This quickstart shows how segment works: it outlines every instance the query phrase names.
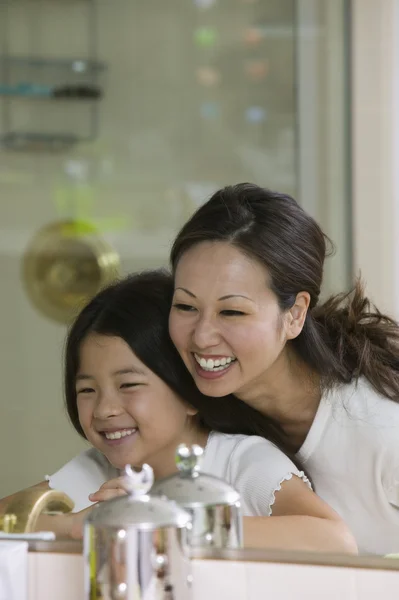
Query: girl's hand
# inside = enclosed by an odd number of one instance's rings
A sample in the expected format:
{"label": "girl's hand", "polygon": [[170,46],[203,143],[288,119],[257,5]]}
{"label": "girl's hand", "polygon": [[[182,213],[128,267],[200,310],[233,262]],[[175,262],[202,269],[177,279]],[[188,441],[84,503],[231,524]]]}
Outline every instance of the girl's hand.
{"label": "girl's hand", "polygon": [[[120,496],[125,495],[127,492],[123,485],[123,477],[115,478],[105,483],[94,493],[89,496],[90,501],[96,503],[105,501]],[[79,512],[66,515],[69,521],[68,526],[69,536],[73,539],[82,539],[83,535],[83,528],[84,522],[93,507],[91,506]]]}
{"label": "girl's hand", "polygon": [[92,509],[92,506],[85,509],[76,513],[70,513],[64,516],[68,521],[68,533],[70,538],[78,540],[81,540],[83,536],[83,530],[84,522],[87,517]]}
{"label": "girl's hand", "polygon": [[124,478],[123,476],[115,478],[104,483],[99,489],[99,490],[89,496],[89,500],[92,502],[102,502],[120,496],[126,495],[127,491],[124,482]]}

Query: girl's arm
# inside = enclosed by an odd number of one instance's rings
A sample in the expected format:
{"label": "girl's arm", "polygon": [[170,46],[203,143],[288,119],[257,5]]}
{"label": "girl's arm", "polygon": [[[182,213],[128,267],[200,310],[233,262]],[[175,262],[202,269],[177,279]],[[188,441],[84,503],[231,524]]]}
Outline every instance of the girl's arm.
{"label": "girl's arm", "polygon": [[[244,546],[252,548],[269,548],[291,550],[318,551],[337,553],[357,554],[357,548],[355,540],[348,528],[336,512],[317,496],[301,478],[293,475],[291,479],[284,481],[279,490],[275,492],[275,500],[272,506],[272,516],[244,517]],[[93,501],[100,502],[116,496],[125,494],[123,483],[123,477],[107,482],[94,494],[89,499]],[[252,492],[257,493],[253,488]]]}
{"label": "girl's arm", "polygon": [[304,474],[298,470],[291,460],[270,442],[265,439],[254,436],[250,436],[237,445],[230,459],[228,479],[241,495],[244,511],[244,542],[246,547],[329,552],[354,554],[358,551],[355,540],[349,529],[336,512],[312,491]]}

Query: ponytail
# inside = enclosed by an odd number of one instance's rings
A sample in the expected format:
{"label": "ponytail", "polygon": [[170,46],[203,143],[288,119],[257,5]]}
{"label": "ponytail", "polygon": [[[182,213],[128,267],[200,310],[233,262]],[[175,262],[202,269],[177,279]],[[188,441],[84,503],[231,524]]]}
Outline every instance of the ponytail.
{"label": "ponytail", "polygon": [[326,385],[330,386],[338,382],[347,383],[364,376],[378,393],[394,401],[399,401],[399,326],[397,322],[376,309],[364,294],[364,286],[358,279],[352,291],[333,296],[324,303],[309,312],[302,333],[293,343],[297,352],[307,364],[320,373]]}

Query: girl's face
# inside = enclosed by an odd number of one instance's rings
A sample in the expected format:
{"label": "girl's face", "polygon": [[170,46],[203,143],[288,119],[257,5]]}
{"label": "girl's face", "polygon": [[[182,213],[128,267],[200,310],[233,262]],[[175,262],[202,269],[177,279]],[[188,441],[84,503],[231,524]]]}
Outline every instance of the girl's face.
{"label": "girl's face", "polygon": [[247,256],[230,244],[222,242],[203,242],[193,247],[184,254],[178,263],[175,276],[175,290],[169,323],[171,337],[183,360],[192,375],[199,390],[206,395],[218,397],[233,393],[245,401],[256,394],[258,388],[278,378],[285,355],[286,341],[299,335],[307,311],[292,309],[283,313],[279,307],[277,298],[268,285],[268,274],[261,264]]}
{"label": "girl's face", "polygon": [[189,440],[192,429],[191,417],[196,413],[195,409],[187,405],[156,375],[143,364],[121,338],[94,334],[90,334],[82,343],[80,349],[80,364],[76,379],[77,404],[80,423],[89,442],[104,454],[114,467],[122,469],[127,463],[139,468],[144,463],[148,463],[154,470],[155,478],[163,477],[173,472],[174,456],[178,444]]}

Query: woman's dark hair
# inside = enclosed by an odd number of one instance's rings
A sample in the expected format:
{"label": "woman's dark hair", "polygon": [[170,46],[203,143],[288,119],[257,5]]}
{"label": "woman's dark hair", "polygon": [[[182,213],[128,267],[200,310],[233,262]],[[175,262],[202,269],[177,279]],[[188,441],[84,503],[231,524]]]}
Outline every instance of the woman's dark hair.
{"label": "woman's dark hair", "polygon": [[288,448],[283,447],[281,428],[271,420],[233,396],[215,399],[205,396],[199,391],[170,339],[168,329],[168,319],[174,288],[172,275],[163,270],[154,270],[133,275],[113,284],[99,292],[82,310],[71,327],[66,340],[64,376],[65,400],[68,416],[74,428],[81,436],[85,437],[79,421],[76,392],[76,378],[79,368],[81,343],[92,333],[118,337],[124,340],[139,359],[160,378],[182,399],[198,410],[198,422],[201,427],[226,433],[237,433],[264,436],[267,431],[267,438],[280,448],[300,468],[298,461]]}
{"label": "woman's dark hair", "polygon": [[394,320],[380,313],[364,295],[363,287],[359,279],[351,292],[334,296],[319,306],[318,304],[325,258],[332,244],[316,222],[290,196],[264,189],[248,182],[220,189],[203,205],[195,213],[179,232],[171,250],[171,262],[174,272],[183,254],[197,244],[206,241],[219,241],[229,243],[250,257],[256,259],[267,269],[270,286],[276,295],[282,311],[292,307],[299,292],[306,291],[310,296],[310,305],[302,332],[299,336],[289,342],[302,361],[321,376],[322,384],[328,388],[339,382],[347,383],[362,376],[368,380],[377,392],[395,401],[399,400],[399,326]]}

